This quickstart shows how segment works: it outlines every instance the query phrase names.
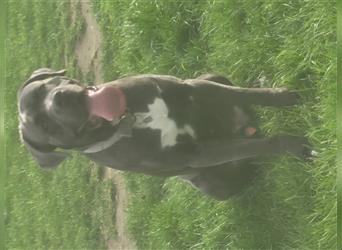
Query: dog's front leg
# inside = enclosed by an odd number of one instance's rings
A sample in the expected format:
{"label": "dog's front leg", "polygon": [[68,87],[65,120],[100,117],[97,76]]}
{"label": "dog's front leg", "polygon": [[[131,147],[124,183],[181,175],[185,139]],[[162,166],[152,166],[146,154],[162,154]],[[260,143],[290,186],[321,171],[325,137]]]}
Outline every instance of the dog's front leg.
{"label": "dog's front leg", "polygon": [[302,137],[286,136],[275,136],[277,137],[265,138],[254,138],[240,139],[228,141],[221,140],[219,141],[210,141],[197,145],[196,149],[190,157],[188,165],[195,168],[202,167],[214,166],[225,163],[263,156],[268,156],[286,153],[292,153],[299,157],[305,156],[306,146],[308,144],[306,139]]}

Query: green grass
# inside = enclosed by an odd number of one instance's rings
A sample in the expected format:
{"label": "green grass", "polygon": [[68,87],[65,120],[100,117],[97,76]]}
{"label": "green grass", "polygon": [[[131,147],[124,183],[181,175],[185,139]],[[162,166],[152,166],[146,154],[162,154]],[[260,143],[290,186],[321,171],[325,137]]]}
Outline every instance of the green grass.
{"label": "green grass", "polygon": [[[42,67],[50,67],[56,69],[68,68],[68,75],[81,79],[81,74],[77,69],[74,54],[74,46],[81,33],[84,26],[82,21],[79,17],[75,23],[71,23],[69,1],[33,1],[8,1],[7,17],[7,30],[8,30],[6,51],[7,55],[6,90],[6,153],[7,163],[6,201],[7,213],[5,217],[6,225],[6,244],[8,249],[96,249],[105,247],[103,237],[114,237],[115,232],[111,222],[115,212],[113,201],[114,189],[112,182],[102,180],[101,169],[94,166],[88,161],[76,154],[55,171],[48,172],[41,170],[21,144],[19,139],[16,100],[16,92],[23,81],[27,79],[33,70]],[[78,9],[77,16],[81,17]]]}
{"label": "green grass", "polygon": [[203,196],[189,186],[174,179],[162,179],[127,173],[127,181],[131,194],[129,213],[129,228],[141,249],[336,249],[336,194],[335,175],[336,137],[335,133],[336,79],[336,12],[335,1],[275,1],[271,0],[257,1],[240,1],[236,0],[218,1],[180,1],[174,0],[136,1],[116,0],[112,1],[94,1],[94,8],[103,31],[104,43],[103,61],[106,81],[129,74],[148,73],[170,74],[186,78],[197,76],[201,73],[212,72],[224,74],[241,86],[250,86],[252,82],[262,77],[266,78],[265,86],[274,87],[285,86],[299,91],[303,99],[303,105],[282,110],[266,109],[259,111],[260,123],[265,134],[284,133],[307,136],[319,155],[313,162],[305,162],[289,157],[280,157],[263,161],[264,169],[252,187],[242,195],[226,202],[217,202]]}
{"label": "green grass", "polygon": [[[336,68],[335,1],[272,1],[239,1],[235,0],[219,1],[169,1],[165,0],[145,1],[114,0],[110,1],[94,1],[94,7],[104,35],[104,54],[103,61],[106,81],[129,74],[148,73],[170,74],[187,78],[207,72],[223,73],[241,86],[250,86],[252,82],[261,77],[267,78],[265,86],[283,86],[300,91],[303,98],[303,105],[283,110],[268,109],[259,111],[261,127],[266,134],[286,133],[308,136],[319,156],[312,162],[303,162],[287,156],[262,161],[264,168],[259,178],[244,194],[226,202],[218,202],[202,196],[199,192],[174,178],[164,179],[126,173],[127,184],[131,192],[129,212],[129,228],[141,249],[336,249],[336,174],[335,161],[336,151],[335,118]],[[83,78],[77,68],[73,48],[84,26],[79,18],[75,24],[70,24],[70,7],[67,1],[8,1],[7,27],[6,122],[7,181],[6,186],[6,236],[7,249],[93,249],[104,248],[103,234],[99,231],[104,227],[105,238],[114,235],[114,228],[111,222],[114,212],[112,197],[115,192],[112,183],[102,180],[102,170],[75,154],[56,171],[46,172],[40,170],[20,143],[17,129],[16,90],[33,70],[40,67],[67,68],[70,75],[76,78]],[[93,76],[87,76],[85,80],[90,81]]]}

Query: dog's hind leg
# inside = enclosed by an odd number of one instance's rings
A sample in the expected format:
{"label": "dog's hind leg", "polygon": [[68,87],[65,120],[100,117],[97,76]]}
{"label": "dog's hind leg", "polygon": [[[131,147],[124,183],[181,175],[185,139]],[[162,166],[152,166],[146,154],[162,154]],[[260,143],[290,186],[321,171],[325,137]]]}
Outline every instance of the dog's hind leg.
{"label": "dog's hind leg", "polygon": [[245,88],[225,85],[216,83],[212,81],[205,80],[199,79],[191,79],[184,82],[194,87],[193,95],[198,98],[210,98],[216,102],[221,102],[222,105],[252,105],[273,106],[277,107],[284,106],[289,106],[297,104],[299,101],[299,95],[294,91],[290,91],[284,88]]}
{"label": "dog's hind leg", "polygon": [[197,79],[210,81],[218,83],[229,86],[234,86],[234,84],[227,78],[223,76],[215,74],[204,74],[196,78]]}
{"label": "dog's hind leg", "polygon": [[275,136],[277,137],[265,138],[247,138],[225,141],[224,139],[197,144],[197,146],[191,154],[187,156],[187,165],[194,168],[214,166],[226,163],[255,158],[263,156],[269,156],[290,153],[295,155],[298,157],[305,157],[308,152],[307,146],[309,145],[306,138],[291,136]]}

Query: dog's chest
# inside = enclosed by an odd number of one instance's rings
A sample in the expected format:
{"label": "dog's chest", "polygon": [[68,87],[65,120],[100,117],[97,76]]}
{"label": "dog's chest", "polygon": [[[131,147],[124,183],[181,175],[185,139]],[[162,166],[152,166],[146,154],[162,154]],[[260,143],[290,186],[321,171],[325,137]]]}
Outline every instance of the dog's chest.
{"label": "dog's chest", "polygon": [[195,139],[196,135],[194,128],[190,124],[178,125],[175,119],[170,116],[170,109],[162,98],[156,97],[152,103],[147,105],[147,111],[134,113],[136,120],[132,128],[141,129],[150,129],[159,132],[160,138],[159,137],[161,147],[163,148],[175,146],[177,143],[177,138],[182,135],[187,135]]}

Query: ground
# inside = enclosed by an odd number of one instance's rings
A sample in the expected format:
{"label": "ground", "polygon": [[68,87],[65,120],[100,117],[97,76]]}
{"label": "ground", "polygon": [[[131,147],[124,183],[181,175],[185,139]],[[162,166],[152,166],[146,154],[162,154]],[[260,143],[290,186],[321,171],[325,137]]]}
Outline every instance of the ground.
{"label": "ground", "polygon": [[[85,21],[85,31],[77,45],[75,51],[78,65],[83,75],[85,76],[90,73],[94,73],[95,84],[99,84],[104,82],[102,75],[102,67],[100,58],[101,48],[101,32],[95,18],[92,13],[90,3],[87,1],[81,1],[82,14]],[[105,168],[104,179],[112,179],[115,184],[116,190],[116,210],[115,223],[117,234],[117,240],[108,239],[107,243],[108,249],[136,249],[133,242],[128,235],[126,225],[126,212],[125,210],[127,206],[128,195],[123,177],[120,171],[109,168]]]}

